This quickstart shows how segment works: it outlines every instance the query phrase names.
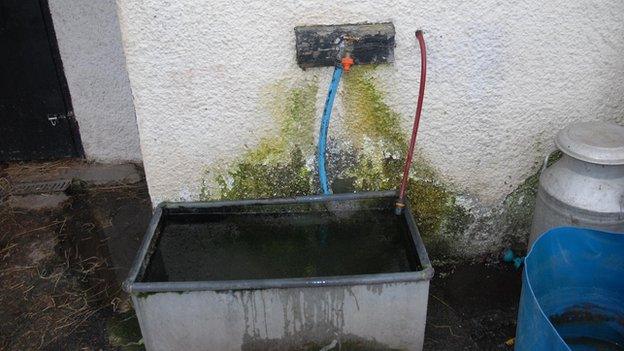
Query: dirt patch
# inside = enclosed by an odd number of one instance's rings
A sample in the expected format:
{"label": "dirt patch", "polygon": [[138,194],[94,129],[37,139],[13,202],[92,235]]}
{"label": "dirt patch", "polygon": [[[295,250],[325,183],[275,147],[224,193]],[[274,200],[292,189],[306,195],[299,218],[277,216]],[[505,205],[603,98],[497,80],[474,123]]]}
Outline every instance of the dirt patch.
{"label": "dirt patch", "polygon": [[[109,343],[108,322],[131,308],[127,298],[121,291],[119,279],[129,268],[129,259],[118,259],[119,255],[110,255],[118,245],[126,248],[124,252],[135,252],[150,217],[151,209],[144,181],[136,184],[83,188],[70,194],[69,200],[59,207],[43,210],[19,210],[11,207],[6,202],[0,206],[0,305],[0,350],[116,350],[120,348]],[[114,243],[112,250],[107,243],[113,238]]]}
{"label": "dirt patch", "polygon": [[53,194],[33,194],[21,196],[14,196],[9,197],[9,206],[15,209],[34,210],[52,209],[61,206],[63,202],[67,201],[68,197],[63,193],[57,193]]}
{"label": "dirt patch", "polygon": [[101,186],[113,183],[121,183],[126,184],[139,182],[142,178],[142,173],[139,167],[131,163],[123,164],[105,164],[89,162],[81,159],[62,159],[64,160],[21,163],[12,163],[6,166],[4,171],[7,179],[11,184],[37,182],[79,179],[93,185]]}
{"label": "dirt patch", "polygon": [[0,337],[0,349],[15,350],[48,349],[62,337],[75,331],[83,319],[93,316],[98,312],[91,309],[79,283],[73,274],[66,258],[58,254],[56,240],[66,223],[61,210],[52,211],[33,216],[31,213],[13,211],[9,208],[3,208],[1,232],[5,234],[0,241],[0,281],[0,327],[3,331]]}
{"label": "dirt patch", "polygon": [[55,249],[57,242],[57,238],[53,237],[49,237],[42,240],[38,240],[31,243],[28,249],[27,254],[31,262],[31,265],[37,265],[53,257],[55,253]]}
{"label": "dirt patch", "polygon": [[481,262],[459,263],[436,267],[436,275],[431,282],[424,350],[512,350],[513,346],[505,343],[515,336],[516,322],[521,285],[521,272],[508,265],[483,261]]}

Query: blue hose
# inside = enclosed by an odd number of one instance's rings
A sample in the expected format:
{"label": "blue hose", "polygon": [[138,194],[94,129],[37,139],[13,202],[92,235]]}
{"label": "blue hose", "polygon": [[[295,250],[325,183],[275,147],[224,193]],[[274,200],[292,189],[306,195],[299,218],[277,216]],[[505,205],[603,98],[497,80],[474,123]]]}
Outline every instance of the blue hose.
{"label": "blue hose", "polygon": [[318,144],[318,162],[320,183],[324,195],[328,195],[332,193],[329,187],[325,165],[325,160],[327,137],[329,124],[334,101],[336,95],[343,70],[340,66],[336,66],[333,75],[330,85],[323,113]]}

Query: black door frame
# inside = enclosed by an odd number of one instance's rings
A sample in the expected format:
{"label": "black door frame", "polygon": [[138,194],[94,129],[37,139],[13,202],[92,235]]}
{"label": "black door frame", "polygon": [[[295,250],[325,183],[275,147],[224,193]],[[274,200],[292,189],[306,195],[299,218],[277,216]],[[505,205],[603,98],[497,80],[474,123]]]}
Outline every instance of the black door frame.
{"label": "black door frame", "polygon": [[63,101],[67,112],[67,119],[70,129],[72,141],[75,152],[75,157],[85,158],[84,149],[82,143],[78,124],[75,118],[69,87],[66,78],[55,32],[48,0],[39,0],[40,6],[52,57],[55,67],[58,83],[61,89]]}

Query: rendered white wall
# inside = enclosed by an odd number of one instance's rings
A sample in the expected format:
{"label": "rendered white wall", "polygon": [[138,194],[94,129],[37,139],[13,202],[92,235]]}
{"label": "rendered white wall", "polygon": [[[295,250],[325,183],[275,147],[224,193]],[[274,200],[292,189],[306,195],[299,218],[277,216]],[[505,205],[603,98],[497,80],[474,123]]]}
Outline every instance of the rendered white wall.
{"label": "rendered white wall", "polygon": [[88,159],[104,162],[142,161],[131,89],[126,69],[115,0],[50,0],[49,4],[61,56],[70,92],[76,120],[79,126],[82,143]]}
{"label": "rendered white wall", "polygon": [[[129,74],[134,94],[147,180],[154,205],[163,200],[197,199],[204,170],[224,167],[247,149],[255,147],[261,138],[276,132],[277,126],[269,112],[267,87],[277,82],[316,81],[319,87],[316,105],[319,118],[331,73],[329,68],[302,70],[296,65],[293,27],[300,25],[392,21],[396,28],[395,64],[377,67],[374,73],[389,105],[401,115],[407,136],[415,106],[420,64],[414,30],[424,29],[429,51],[427,88],[418,146],[426,158],[458,192],[465,195],[470,207],[487,209],[486,215],[527,177],[535,172],[544,156],[551,151],[554,133],[570,122],[582,120],[624,120],[624,2],[618,0],[602,1],[537,1],[508,2],[481,0],[468,2],[395,0],[381,2],[369,0],[324,1],[306,0],[289,2],[256,0],[238,1],[181,0],[172,2],[117,0]],[[330,132],[335,134],[344,117],[339,97]]]}

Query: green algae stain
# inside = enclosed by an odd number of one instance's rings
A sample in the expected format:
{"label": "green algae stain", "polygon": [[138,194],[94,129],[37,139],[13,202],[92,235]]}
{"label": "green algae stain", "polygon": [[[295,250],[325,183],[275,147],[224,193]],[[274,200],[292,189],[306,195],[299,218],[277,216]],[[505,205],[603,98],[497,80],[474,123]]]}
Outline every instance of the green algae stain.
{"label": "green algae stain", "polygon": [[[502,226],[506,231],[508,244],[520,252],[524,251],[526,247],[525,239],[529,237],[532,221],[534,206],[537,195],[541,171],[537,171],[526,179],[513,191],[508,195],[503,202],[504,214],[502,218],[503,221]],[[547,166],[551,165],[560,159],[563,154],[558,150],[550,154]]]}
{"label": "green algae stain", "polygon": [[[249,151],[225,174],[219,174],[213,177],[218,189],[217,198],[224,199],[242,199],[284,197],[310,194],[312,190],[312,172],[306,166],[306,155],[310,154],[314,148],[315,105],[317,90],[317,83],[310,83],[290,88],[286,87],[285,83],[281,82],[274,86],[271,94],[274,98],[268,103],[273,116],[280,127],[278,135],[262,139],[258,147]],[[206,171],[200,190],[200,199],[205,200],[213,198],[206,180],[210,174]]]}
{"label": "green algae stain", "polygon": [[[307,153],[313,150],[314,142],[314,133],[317,129],[315,123],[316,110],[315,105],[316,97],[318,89],[317,84],[309,84],[288,90],[282,83],[278,83],[275,88],[278,92],[274,94],[274,99],[269,104],[272,108],[272,113],[280,127],[280,139],[286,149],[290,149],[297,147]],[[288,91],[285,95],[282,91]]]}
{"label": "green algae stain", "polygon": [[344,100],[347,114],[346,126],[357,144],[361,145],[365,138],[376,141],[380,141],[386,144],[386,152],[397,152],[404,151],[406,142],[404,135],[400,128],[400,115],[391,109],[384,101],[384,94],[376,88],[374,80],[370,75],[374,67],[370,66],[355,66],[350,73],[344,75],[344,84],[345,88],[342,95]]}
{"label": "green algae stain", "polygon": [[[373,68],[360,66],[353,69],[344,79],[345,91],[343,95],[347,118],[346,125],[356,148],[360,149],[356,162],[344,172],[346,178],[352,179],[353,190],[358,191],[391,190],[397,188],[401,179],[407,143],[404,132],[400,127],[400,115],[391,109],[384,101],[384,94],[377,89],[374,79],[370,74]],[[408,197],[420,230],[426,242],[440,248],[440,251],[450,251],[448,241],[458,236],[474,218],[455,202],[455,194],[441,181],[438,173],[425,158],[417,154],[414,159],[408,187]]]}
{"label": "green algae stain", "polygon": [[[299,85],[293,88],[281,82],[273,86],[273,98],[267,104],[279,127],[278,135],[264,138],[256,149],[248,151],[226,174],[212,175],[207,172],[203,178],[212,180],[217,184],[215,196],[208,192],[208,182],[203,180],[200,198],[240,199],[282,197],[311,194],[319,191],[315,171],[306,166],[306,160],[314,156],[314,140],[318,129],[315,106],[317,91],[317,83]],[[345,145],[339,141],[335,143],[336,150],[348,160],[339,165],[340,160],[332,160],[338,169],[331,180],[335,191],[371,191],[396,189],[401,179],[405,153],[407,149],[406,131],[401,130],[401,116],[384,102],[385,95],[377,87],[371,74],[375,67],[354,67],[350,73],[344,75],[341,97],[345,110],[345,125],[348,137]],[[442,181],[438,173],[425,158],[417,154],[414,159],[408,191],[410,204],[425,242],[445,252],[452,246],[449,242],[462,233],[466,226],[474,218],[455,202],[456,194]]]}
{"label": "green algae stain", "polygon": [[267,158],[248,158],[238,163],[229,173],[229,183],[223,175],[216,178],[220,189],[221,199],[244,199],[286,197],[311,194],[311,171],[306,168],[302,152],[298,147],[291,152],[288,162],[263,162],[273,158],[274,153],[263,154]]}
{"label": "green algae stain", "polygon": [[125,351],[134,351],[145,350],[139,324],[136,316],[133,310],[119,315],[112,316],[106,323],[107,325],[108,339],[110,344],[117,349]]}

